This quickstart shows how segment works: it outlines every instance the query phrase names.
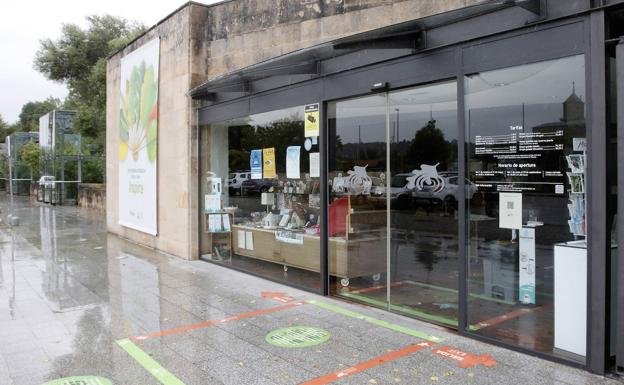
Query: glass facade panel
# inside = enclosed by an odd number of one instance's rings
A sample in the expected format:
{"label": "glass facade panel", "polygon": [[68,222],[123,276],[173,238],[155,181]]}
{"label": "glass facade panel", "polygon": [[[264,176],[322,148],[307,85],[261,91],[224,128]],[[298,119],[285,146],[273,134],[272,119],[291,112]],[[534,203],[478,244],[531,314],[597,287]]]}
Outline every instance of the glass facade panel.
{"label": "glass facade panel", "polygon": [[387,171],[387,99],[385,94],[380,94],[332,103],[328,105],[329,159],[328,179],[330,194],[328,211],[329,233],[328,247],[330,282],[333,293],[376,306],[387,307],[387,246],[388,224],[386,179]]}
{"label": "glass facade panel", "polygon": [[584,55],[474,74],[466,77],[467,170],[468,188],[476,187],[474,193],[468,194],[468,279],[468,315],[469,331],[529,349],[584,362],[586,350],[587,255],[585,217],[586,200],[585,155],[585,76]]}
{"label": "glass facade panel", "polygon": [[320,238],[318,222],[320,211],[320,181],[318,136],[306,137],[304,119],[304,105],[212,124],[200,128],[200,254],[202,258],[279,281],[316,291],[320,291]]}
{"label": "glass facade panel", "polygon": [[458,327],[458,224],[457,209],[458,205],[457,110],[457,82],[441,83],[388,93],[389,105],[391,200],[391,253],[390,274],[392,278],[390,293],[391,310],[447,326]]}
{"label": "glass facade panel", "polygon": [[457,193],[457,86],[455,81],[330,103],[328,109],[330,159],[329,179],[331,183],[329,215],[330,226],[330,274],[334,278],[332,287],[335,294],[361,302],[452,327],[457,327],[458,292]]}

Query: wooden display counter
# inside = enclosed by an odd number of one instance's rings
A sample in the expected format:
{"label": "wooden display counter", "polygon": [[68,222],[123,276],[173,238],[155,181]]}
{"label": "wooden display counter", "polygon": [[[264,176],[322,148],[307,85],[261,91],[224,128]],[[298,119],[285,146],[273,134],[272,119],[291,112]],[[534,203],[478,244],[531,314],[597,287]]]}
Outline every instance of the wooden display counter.
{"label": "wooden display counter", "polygon": [[[232,246],[235,254],[258,259],[316,272],[320,272],[320,235],[301,234],[303,238],[303,244],[296,244],[284,242],[276,239],[276,230],[259,228],[241,225],[232,225],[232,232],[233,239]],[[365,238],[349,239],[334,237],[329,238],[328,252],[329,256],[329,271],[330,275],[342,278],[350,278],[373,275],[386,271],[386,240],[385,235],[378,235],[368,234]],[[239,247],[239,235],[250,232],[253,239],[253,250]]]}

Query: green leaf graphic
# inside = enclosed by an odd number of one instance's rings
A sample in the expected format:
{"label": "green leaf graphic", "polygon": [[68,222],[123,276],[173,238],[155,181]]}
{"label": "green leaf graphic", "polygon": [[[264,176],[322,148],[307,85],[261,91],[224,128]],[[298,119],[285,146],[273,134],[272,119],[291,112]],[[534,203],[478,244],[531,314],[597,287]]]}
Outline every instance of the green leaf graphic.
{"label": "green leaf graphic", "polygon": [[150,162],[154,162],[156,160],[157,150],[157,121],[153,119],[150,123],[147,134],[147,146],[148,158]]}

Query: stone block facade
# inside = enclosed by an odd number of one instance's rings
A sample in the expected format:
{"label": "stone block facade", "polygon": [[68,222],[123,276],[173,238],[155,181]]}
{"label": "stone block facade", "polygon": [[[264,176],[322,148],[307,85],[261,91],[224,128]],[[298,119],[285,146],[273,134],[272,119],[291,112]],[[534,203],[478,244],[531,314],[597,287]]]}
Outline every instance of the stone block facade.
{"label": "stone block facade", "polygon": [[[123,237],[186,259],[198,258],[198,151],[196,115],[192,100],[187,94],[190,89],[208,80],[271,58],[338,38],[475,4],[479,0],[231,0],[211,5],[204,5],[192,2],[187,3],[123,49],[109,58],[107,68],[107,108],[106,205],[108,230]],[[158,235],[153,236],[118,225],[118,147],[121,58],[156,37],[160,37],[158,158],[157,163]]]}

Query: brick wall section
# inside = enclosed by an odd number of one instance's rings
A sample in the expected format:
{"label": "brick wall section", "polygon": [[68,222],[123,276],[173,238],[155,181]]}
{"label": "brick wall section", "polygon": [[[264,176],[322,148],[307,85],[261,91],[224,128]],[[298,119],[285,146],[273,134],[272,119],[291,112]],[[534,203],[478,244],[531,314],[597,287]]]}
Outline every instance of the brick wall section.
{"label": "brick wall section", "polygon": [[[280,55],[341,37],[478,3],[481,0],[231,0],[210,6],[188,3],[127,47],[109,59],[107,69],[107,221],[109,231],[135,241],[187,259],[197,258],[197,201],[198,159],[197,130],[193,105],[186,93],[189,89],[210,79]],[[118,140],[120,59],[156,36],[161,37],[159,97],[158,176],[158,236],[152,236],[120,226],[118,222]]]}

